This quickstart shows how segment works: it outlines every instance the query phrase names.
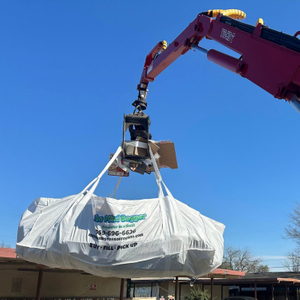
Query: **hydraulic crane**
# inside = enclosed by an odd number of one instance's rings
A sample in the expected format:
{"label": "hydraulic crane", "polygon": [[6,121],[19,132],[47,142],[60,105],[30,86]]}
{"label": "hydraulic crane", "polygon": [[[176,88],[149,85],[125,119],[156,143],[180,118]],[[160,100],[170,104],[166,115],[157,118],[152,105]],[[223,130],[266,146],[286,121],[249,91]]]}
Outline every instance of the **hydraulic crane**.
{"label": "hydraulic crane", "polygon": [[[142,145],[146,148],[151,136],[149,132],[150,118],[143,112],[147,107],[146,99],[149,82],[154,81],[157,76],[179,57],[192,49],[198,50],[206,55],[209,60],[251,81],[278,99],[283,99],[291,104],[300,113],[300,40],[296,37],[300,34],[300,30],[292,36],[265,26],[262,19],[258,19],[255,26],[238,21],[246,17],[245,13],[236,9],[228,10],[212,10],[200,13],[174,40],[168,47],[165,41],[159,42],[149,53],[146,57],[139,84],[137,85],[138,97],[132,104],[135,108],[132,114],[124,116],[123,141],[124,158],[136,160],[142,158],[149,158],[149,154],[146,150],[144,157],[137,155],[130,155],[125,142],[125,131],[129,128],[131,140],[130,147],[135,143],[142,141]],[[240,58],[233,57],[214,49],[206,50],[198,45],[204,38],[215,41],[236,52]]]}
{"label": "hydraulic crane", "polygon": [[[148,83],[153,81],[158,75],[180,56],[192,49],[198,50],[204,53],[209,60],[251,81],[278,99],[283,99],[290,103],[300,113],[300,40],[296,37],[300,34],[300,30],[293,36],[271,29],[263,24],[263,20],[260,18],[254,26],[238,21],[245,18],[246,14],[239,10],[231,9],[229,10],[212,10],[198,14],[196,18],[176,37],[168,47],[165,41],[159,42],[150,52],[146,57],[140,81],[137,87],[138,93],[138,98],[133,103],[137,111],[141,112],[146,109],[147,105],[146,99]],[[203,38],[213,40],[238,53],[240,57],[236,58],[213,49],[207,50],[202,48],[198,45]]]}

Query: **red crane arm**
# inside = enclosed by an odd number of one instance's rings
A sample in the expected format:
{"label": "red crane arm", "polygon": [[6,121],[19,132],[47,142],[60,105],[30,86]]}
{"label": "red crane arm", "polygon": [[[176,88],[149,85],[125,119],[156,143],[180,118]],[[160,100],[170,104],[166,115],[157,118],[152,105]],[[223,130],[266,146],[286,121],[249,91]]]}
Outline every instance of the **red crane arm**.
{"label": "red crane arm", "polygon": [[147,55],[144,66],[139,85],[138,84],[138,89],[144,85],[148,85],[149,82],[154,81],[155,77],[159,74],[180,56],[185,53],[191,49],[190,42],[194,36],[198,38],[198,43],[205,36],[199,36],[198,32],[193,29],[198,23],[198,16],[164,51],[155,58],[153,54],[158,45],[153,48],[151,52]]}
{"label": "red crane arm", "polygon": [[[211,17],[209,13],[203,13],[198,15],[196,19],[189,24],[183,32],[179,34],[171,44],[163,52],[159,42],[154,49],[147,55],[138,88],[139,91],[146,91],[149,82],[154,81],[155,77],[159,74],[180,56],[184,54],[193,48],[199,49],[206,53],[208,59],[213,62],[248,79],[265,90],[276,98],[284,99],[295,105],[300,107],[299,96],[300,98],[300,41],[296,36],[299,32],[292,36],[269,28],[259,23],[255,26],[250,25],[233,19],[220,13],[215,19]],[[212,49],[207,51],[199,47],[198,44],[204,38],[211,39],[227,47],[239,54],[241,58],[236,58]]]}

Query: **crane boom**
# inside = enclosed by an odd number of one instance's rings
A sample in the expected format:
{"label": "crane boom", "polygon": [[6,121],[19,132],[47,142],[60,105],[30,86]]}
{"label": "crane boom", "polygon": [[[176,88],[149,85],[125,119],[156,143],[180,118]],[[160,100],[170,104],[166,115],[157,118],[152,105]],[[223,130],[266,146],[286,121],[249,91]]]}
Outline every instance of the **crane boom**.
{"label": "crane boom", "polygon": [[[146,57],[145,62],[140,81],[137,87],[139,92],[138,99],[132,104],[140,110],[146,109],[147,104],[146,102],[147,88],[149,83],[155,80],[158,75],[180,56],[192,49],[197,49],[205,53],[209,60],[249,80],[277,98],[290,102],[300,113],[300,41],[297,37],[300,32],[298,32],[293,36],[269,28],[260,21],[254,26],[242,22],[232,18],[223,12],[208,11],[199,14],[174,40],[167,48],[165,42],[159,42],[150,52]],[[236,52],[240,57],[236,58],[213,49],[206,50],[198,46],[203,38],[213,40]],[[238,13],[236,17],[240,19],[241,13]]]}

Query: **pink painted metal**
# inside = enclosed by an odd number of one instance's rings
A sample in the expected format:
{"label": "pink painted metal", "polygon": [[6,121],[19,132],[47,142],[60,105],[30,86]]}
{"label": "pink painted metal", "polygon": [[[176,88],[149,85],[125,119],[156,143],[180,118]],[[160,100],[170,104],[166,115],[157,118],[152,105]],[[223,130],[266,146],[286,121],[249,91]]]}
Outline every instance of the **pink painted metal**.
{"label": "pink painted metal", "polygon": [[[192,49],[192,45],[197,45],[204,37],[215,41],[236,52],[241,57],[235,58],[214,50],[209,50],[207,54],[208,59],[246,78],[277,98],[289,101],[293,96],[300,97],[300,50],[288,48],[283,44],[278,43],[272,36],[268,39],[261,37],[262,33],[268,31],[267,27],[263,26],[259,23],[256,27],[240,22],[240,26],[229,24],[230,22],[222,22],[220,14],[214,19],[204,14],[199,14],[196,19],[189,24],[183,32],[179,34],[166,50],[155,58],[157,44],[147,57],[138,87],[138,91],[142,85],[147,87],[148,83],[152,81],[165,69],[180,56]],[[243,25],[254,28],[251,33],[251,30],[243,29]],[[300,47],[300,42],[297,46],[297,40],[292,40],[296,47]],[[272,35],[275,30],[269,30],[268,34]],[[290,36],[283,34],[288,38]]]}

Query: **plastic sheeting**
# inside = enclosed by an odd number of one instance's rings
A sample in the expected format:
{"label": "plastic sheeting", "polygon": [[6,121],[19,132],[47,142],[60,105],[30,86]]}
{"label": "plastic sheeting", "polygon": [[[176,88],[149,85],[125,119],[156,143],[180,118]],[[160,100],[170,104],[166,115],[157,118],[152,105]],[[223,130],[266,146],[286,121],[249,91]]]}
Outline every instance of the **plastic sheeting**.
{"label": "plastic sheeting", "polygon": [[[121,277],[119,278],[182,276],[198,277],[209,273],[221,264],[223,256],[223,237],[224,225],[205,216],[174,198],[163,182],[154,160],[156,180],[159,188],[159,198],[136,200],[118,200],[108,197],[99,197],[94,195],[94,191],[104,173],[121,152],[120,147],[113,158],[99,176],[92,181],[81,193],[60,199],[48,198],[37,198],[24,213],[19,224],[16,251],[18,255],[26,260],[54,268],[71,269],[78,269],[94,275],[105,277]],[[164,196],[162,185],[166,192]]]}

